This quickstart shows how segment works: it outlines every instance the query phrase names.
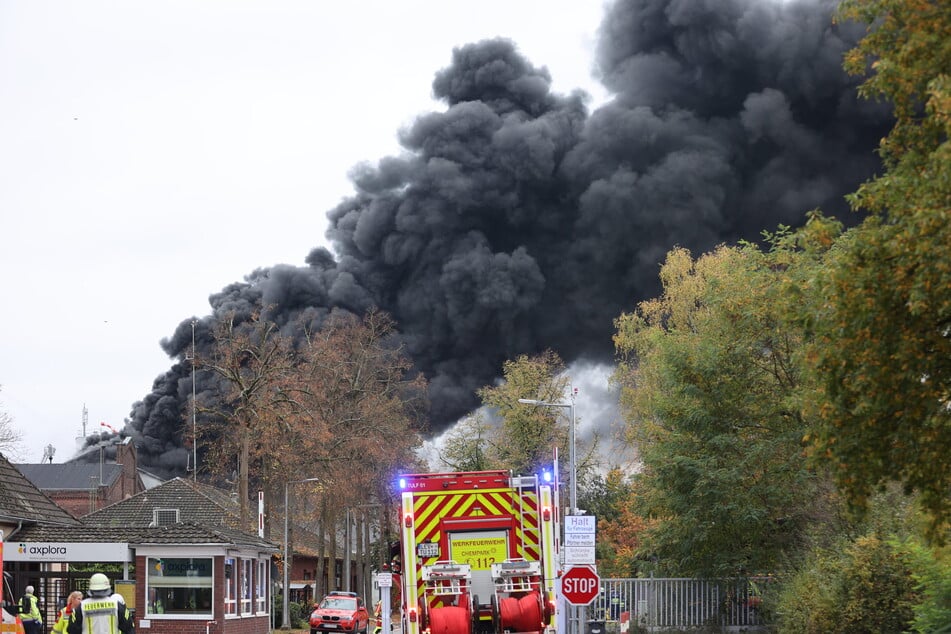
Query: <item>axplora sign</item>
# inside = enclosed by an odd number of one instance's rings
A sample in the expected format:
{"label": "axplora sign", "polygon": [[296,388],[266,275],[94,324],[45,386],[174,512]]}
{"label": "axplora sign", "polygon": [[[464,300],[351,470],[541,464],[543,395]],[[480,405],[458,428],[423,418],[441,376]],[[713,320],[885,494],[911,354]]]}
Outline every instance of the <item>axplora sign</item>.
{"label": "axplora sign", "polygon": [[6,561],[35,562],[56,561],[54,562],[131,562],[129,543],[36,542],[17,542],[16,539],[6,542],[3,555]]}

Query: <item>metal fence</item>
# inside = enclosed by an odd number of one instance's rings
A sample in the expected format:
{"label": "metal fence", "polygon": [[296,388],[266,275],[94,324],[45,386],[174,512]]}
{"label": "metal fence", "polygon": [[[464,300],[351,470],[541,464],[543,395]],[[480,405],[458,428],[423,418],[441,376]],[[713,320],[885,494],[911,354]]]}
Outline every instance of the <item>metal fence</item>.
{"label": "metal fence", "polygon": [[653,631],[708,628],[717,631],[765,631],[767,624],[762,614],[760,589],[767,579],[754,577],[749,578],[706,580],[683,578],[602,579],[599,596],[578,614],[572,616],[586,622],[581,631],[599,634],[596,630],[600,629],[607,634],[624,632]]}

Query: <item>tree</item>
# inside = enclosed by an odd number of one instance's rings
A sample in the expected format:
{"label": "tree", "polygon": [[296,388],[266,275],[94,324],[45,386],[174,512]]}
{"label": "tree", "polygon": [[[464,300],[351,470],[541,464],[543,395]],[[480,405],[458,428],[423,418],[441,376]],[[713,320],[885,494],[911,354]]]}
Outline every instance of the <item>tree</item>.
{"label": "tree", "polygon": [[478,393],[484,405],[495,410],[501,421],[490,443],[489,455],[498,468],[508,469],[517,474],[534,474],[545,465],[551,464],[554,447],[564,450],[567,446],[567,426],[562,412],[555,408],[527,406],[517,402],[520,397],[552,402],[561,402],[570,381],[564,373],[564,363],[556,353],[549,350],[535,356],[524,355],[503,364],[503,381],[496,385],[482,388]]}
{"label": "tree", "polygon": [[2,403],[0,403],[0,452],[9,457],[14,458],[18,457],[22,450],[22,437],[20,431],[14,427],[14,419],[9,413],[2,409]]}
{"label": "tree", "polygon": [[[289,470],[306,464],[310,474],[319,477],[348,503],[342,504],[337,497],[323,504],[323,543],[334,545],[337,529],[345,518],[346,506],[357,507],[367,504],[381,504],[384,518],[393,502],[391,485],[398,470],[417,464],[414,453],[421,443],[426,386],[422,375],[412,373],[412,364],[389,316],[379,310],[369,310],[362,319],[348,313],[336,312],[315,332],[308,332],[305,343],[300,347],[298,383],[293,389],[300,413],[288,439],[295,451],[277,459]],[[333,588],[334,569],[330,567],[322,572],[328,588]]]}
{"label": "tree", "polygon": [[447,433],[443,444],[443,448],[438,457],[441,463],[450,470],[459,472],[488,470],[496,468],[487,454],[488,440],[492,438],[491,431],[480,415],[476,413],[465,418]]}
{"label": "tree", "polygon": [[616,373],[632,441],[637,442],[644,469],[635,479],[639,515],[658,520],[647,533],[646,552],[657,556],[667,571],[677,574],[719,575],[775,570],[796,546],[815,500],[816,476],[807,470],[799,442],[807,426],[800,414],[801,372],[796,360],[803,334],[784,319],[784,280],[810,265],[806,256],[779,247],[765,254],[750,244],[736,248],[722,247],[694,261],[685,249],[671,250],[661,270],[663,296],[641,303],[635,313],[620,316],[614,341],[621,357]]}
{"label": "tree", "polygon": [[628,475],[616,466],[604,476],[596,475],[579,495],[579,503],[598,519],[598,541],[596,545],[596,557],[602,577],[620,577],[635,576],[639,571],[638,561],[641,556],[641,540],[651,522],[636,512],[636,494]]}
{"label": "tree", "polygon": [[879,149],[885,164],[884,173],[861,186],[849,200],[854,208],[870,213],[865,222],[838,240],[812,290],[820,299],[814,313],[801,315],[813,335],[809,358],[819,380],[816,391],[807,401],[820,423],[812,440],[812,454],[830,464],[842,489],[857,507],[863,507],[871,492],[891,479],[902,483],[908,492],[917,491],[932,514],[931,534],[940,539],[947,533],[951,512],[951,366],[951,143],[951,4],[921,0],[845,0],[840,16],[869,23],[869,33],[846,57],[846,69],[867,77],[859,92],[865,97],[884,99],[893,104],[896,122]]}
{"label": "tree", "polygon": [[342,461],[372,467],[365,483],[389,482],[399,467],[413,462],[413,453],[420,445],[427,402],[425,398],[426,382],[420,374],[411,375],[412,363],[397,335],[394,322],[386,313],[371,309],[361,318],[342,312],[333,314],[319,330],[308,334],[306,344],[300,349],[301,363],[297,401],[303,413],[302,424],[294,428],[293,442],[297,452],[294,460],[305,460],[330,480],[340,471]]}
{"label": "tree", "polygon": [[[207,401],[201,405],[201,411],[213,417],[218,423],[205,430],[205,435],[216,437],[210,453],[215,459],[210,461],[212,467],[227,472],[227,465],[234,464],[228,457],[235,456],[238,474],[238,494],[242,526],[250,524],[249,503],[249,483],[252,473],[252,464],[269,465],[268,458],[279,454],[287,444],[273,442],[274,431],[286,436],[294,410],[294,402],[289,394],[293,381],[295,361],[291,344],[281,336],[276,325],[255,313],[249,321],[239,324],[232,318],[221,320],[214,329],[215,344],[208,358],[196,359],[196,366],[212,373],[218,378],[217,389],[209,393]],[[259,468],[257,475],[262,476]]]}

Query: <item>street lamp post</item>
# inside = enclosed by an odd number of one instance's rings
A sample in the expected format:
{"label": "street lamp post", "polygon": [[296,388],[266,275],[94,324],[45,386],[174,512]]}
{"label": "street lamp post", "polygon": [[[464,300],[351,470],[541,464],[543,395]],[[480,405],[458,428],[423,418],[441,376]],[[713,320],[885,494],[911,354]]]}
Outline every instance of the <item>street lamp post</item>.
{"label": "street lamp post", "polygon": [[282,591],[283,597],[282,624],[281,629],[286,630],[291,629],[289,614],[290,557],[289,538],[289,485],[296,484],[319,481],[318,477],[285,482],[284,509],[284,541],[283,582]]}
{"label": "street lamp post", "polygon": [[519,403],[537,406],[550,407],[565,408],[569,410],[569,475],[571,479],[570,484],[568,516],[577,514],[577,479],[575,449],[575,411],[573,402],[565,403],[555,403],[532,399],[518,399]]}
{"label": "street lamp post", "polygon": [[[536,406],[563,408],[568,409],[569,419],[569,473],[570,480],[568,516],[577,514],[577,474],[575,456],[575,413],[573,401],[566,403],[555,403],[532,399],[518,399],[519,403]],[[579,620],[569,618],[567,605],[560,582],[557,586],[556,598],[557,606],[557,631],[577,632],[580,628],[574,630],[574,625]]]}

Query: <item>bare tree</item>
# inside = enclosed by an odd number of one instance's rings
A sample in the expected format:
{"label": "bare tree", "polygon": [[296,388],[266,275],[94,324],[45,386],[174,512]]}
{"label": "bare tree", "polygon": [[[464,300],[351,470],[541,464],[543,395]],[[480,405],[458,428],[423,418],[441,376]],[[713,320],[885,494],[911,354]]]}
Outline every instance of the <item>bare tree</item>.
{"label": "bare tree", "polygon": [[213,330],[216,344],[207,358],[196,359],[197,366],[214,374],[219,379],[211,397],[198,408],[204,413],[209,414],[216,423],[204,430],[205,435],[213,435],[211,468],[227,474],[234,456],[237,464],[238,490],[242,526],[250,523],[249,504],[249,480],[252,476],[252,463],[259,465],[256,474],[266,485],[276,449],[274,442],[277,433],[290,432],[295,406],[288,389],[296,383],[294,378],[296,359],[289,341],[282,337],[275,324],[254,315],[251,320],[237,325],[232,318],[221,322]]}
{"label": "bare tree", "polygon": [[[21,432],[14,425],[14,420],[12,416],[3,409],[2,402],[0,402],[0,452],[9,457],[15,459],[19,459],[22,454],[23,449]],[[3,386],[0,386],[1,391]]]}

